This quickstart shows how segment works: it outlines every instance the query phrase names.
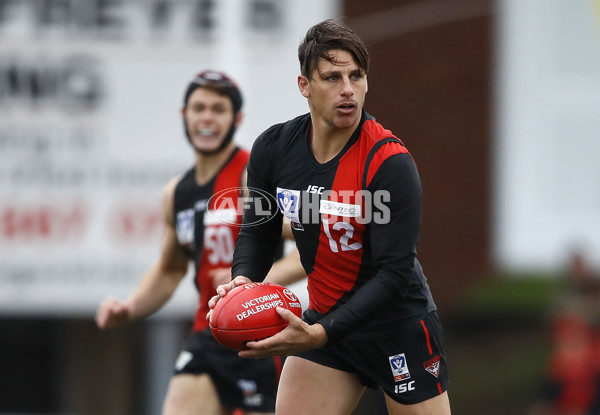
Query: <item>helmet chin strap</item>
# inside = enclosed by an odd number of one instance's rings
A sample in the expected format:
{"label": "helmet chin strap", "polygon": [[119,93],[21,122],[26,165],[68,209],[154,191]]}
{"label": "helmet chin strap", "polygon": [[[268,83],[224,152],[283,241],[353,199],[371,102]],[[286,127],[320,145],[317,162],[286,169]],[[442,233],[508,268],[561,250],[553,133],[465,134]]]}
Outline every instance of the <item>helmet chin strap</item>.
{"label": "helmet chin strap", "polygon": [[235,121],[237,114],[235,114],[231,125],[227,134],[223,139],[219,147],[213,150],[200,150],[194,145],[187,128],[187,124],[185,119],[183,120],[184,124],[185,133],[189,143],[194,149],[198,153],[204,155],[214,155],[219,153],[225,149],[229,145],[233,139],[236,130]]}

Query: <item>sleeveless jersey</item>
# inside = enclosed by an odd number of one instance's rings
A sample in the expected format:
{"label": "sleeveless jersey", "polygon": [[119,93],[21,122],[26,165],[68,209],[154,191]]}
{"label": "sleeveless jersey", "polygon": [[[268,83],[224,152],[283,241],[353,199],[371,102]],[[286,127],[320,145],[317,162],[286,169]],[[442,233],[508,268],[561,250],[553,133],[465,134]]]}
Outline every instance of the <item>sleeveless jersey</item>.
{"label": "sleeveless jersey", "polygon": [[[318,322],[324,326],[330,339],[351,335],[359,339],[382,337],[394,330],[399,321],[425,314],[435,309],[427,281],[416,258],[416,250],[421,218],[421,188],[414,161],[402,142],[363,111],[361,123],[342,151],[330,161],[320,164],[311,153],[309,135],[311,121],[310,113],[271,128],[257,139],[253,147],[248,169],[248,186],[270,194],[275,201],[279,211],[272,211],[274,218],[263,225],[243,228],[234,257],[233,276],[245,275],[253,279],[262,279],[268,269],[259,257],[263,254],[255,249],[257,238],[263,238],[261,246],[272,245],[272,239],[263,235],[274,235],[284,215],[290,220],[303,266],[308,275],[309,306],[304,318],[311,323]],[[245,211],[244,221],[259,222],[251,211]]]}
{"label": "sleeveless jersey", "polygon": [[241,211],[238,206],[238,196],[241,195],[242,179],[249,156],[248,152],[237,147],[230,158],[210,182],[199,187],[195,178],[195,166],[187,171],[176,187],[174,198],[174,213],[178,242],[186,251],[195,265],[195,285],[200,294],[199,303],[194,321],[193,330],[200,331],[209,327],[205,317],[208,311],[208,301],[216,292],[210,272],[218,268],[231,267],[233,253],[241,222]]}

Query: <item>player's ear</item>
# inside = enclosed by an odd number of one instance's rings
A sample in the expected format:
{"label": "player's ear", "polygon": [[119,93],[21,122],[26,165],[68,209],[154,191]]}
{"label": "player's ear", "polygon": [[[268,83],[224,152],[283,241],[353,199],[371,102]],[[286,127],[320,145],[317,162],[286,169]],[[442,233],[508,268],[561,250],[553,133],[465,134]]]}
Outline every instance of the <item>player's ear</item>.
{"label": "player's ear", "polygon": [[183,118],[184,117],[185,119],[185,114],[186,108],[184,105],[182,108],[181,106],[180,112]]}
{"label": "player's ear", "polygon": [[301,93],[305,98],[309,98],[310,96],[310,85],[308,79],[304,76],[299,74],[298,79],[298,86]]}
{"label": "player's ear", "polygon": [[235,123],[235,128],[238,129],[241,124],[242,120],[243,120],[244,116],[243,112],[241,110],[236,114]]}
{"label": "player's ear", "polygon": [[365,93],[369,92],[368,91],[368,80],[366,74],[365,76],[365,83],[366,81]]}

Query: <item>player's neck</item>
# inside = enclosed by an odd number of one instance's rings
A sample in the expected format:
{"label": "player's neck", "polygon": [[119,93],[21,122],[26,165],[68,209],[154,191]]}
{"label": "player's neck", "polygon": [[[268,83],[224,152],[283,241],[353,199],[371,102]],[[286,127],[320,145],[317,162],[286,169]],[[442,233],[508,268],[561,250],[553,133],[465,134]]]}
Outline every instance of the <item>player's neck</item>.
{"label": "player's neck", "polygon": [[196,181],[199,185],[203,185],[207,183],[215,176],[232,154],[236,147],[232,141],[225,149],[215,154],[208,154],[196,153],[196,164],[195,175]]}
{"label": "player's neck", "polygon": [[328,162],[339,154],[345,146],[355,130],[356,126],[342,129],[333,127],[324,126],[320,126],[313,121],[310,133],[310,143],[311,149],[316,160],[322,164]]}

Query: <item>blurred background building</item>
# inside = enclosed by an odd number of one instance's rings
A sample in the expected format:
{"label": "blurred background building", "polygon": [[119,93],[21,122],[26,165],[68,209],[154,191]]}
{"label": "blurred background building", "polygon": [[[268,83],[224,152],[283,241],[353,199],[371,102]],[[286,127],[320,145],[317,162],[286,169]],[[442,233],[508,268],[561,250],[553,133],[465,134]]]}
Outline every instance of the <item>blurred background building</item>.
{"label": "blurred background building", "polygon": [[[182,0],[0,0],[0,413],[158,415],[172,366],[195,307],[195,294],[191,279],[159,315],[115,332],[99,332],[92,320],[97,305],[106,295],[127,296],[158,251],[161,228],[159,199],[163,184],[193,163],[179,115],[185,86],[194,73],[211,68],[225,71],[238,80],[245,95],[245,122],[236,137],[247,149],[265,128],[309,110],[297,89],[297,46],[308,27],[329,17],[342,17],[369,45],[372,63],[366,109],[404,141],[418,163],[424,190],[422,235],[418,251],[447,328],[454,412],[465,415],[525,414],[546,397],[543,386],[552,352],[551,322],[573,278],[567,265],[575,253],[584,257],[595,281],[600,263],[600,19],[600,0]],[[369,394],[356,412],[375,415],[381,413],[379,396]]]}

